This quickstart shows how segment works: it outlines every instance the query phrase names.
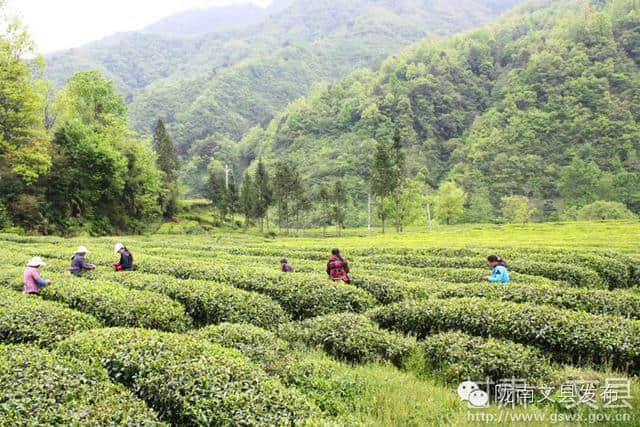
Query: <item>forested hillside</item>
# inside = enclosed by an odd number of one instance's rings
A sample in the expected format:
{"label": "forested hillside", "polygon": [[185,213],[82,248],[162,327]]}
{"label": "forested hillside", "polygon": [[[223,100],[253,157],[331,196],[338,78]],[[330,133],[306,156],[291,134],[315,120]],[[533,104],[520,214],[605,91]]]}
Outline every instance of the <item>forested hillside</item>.
{"label": "forested hillside", "polygon": [[196,9],[183,12],[165,18],[145,28],[140,32],[178,36],[194,36],[204,34],[215,31],[220,31],[238,29],[262,22],[268,15],[266,9],[253,4],[241,4],[202,9]]}
{"label": "forested hillside", "polygon": [[376,148],[381,143],[391,146],[396,132],[405,151],[409,177],[417,177],[418,182],[397,191],[434,192],[448,181],[465,191],[466,214],[470,220],[490,221],[503,207],[505,196],[526,196],[543,219],[570,217],[581,207],[597,200],[620,201],[637,213],[640,209],[640,0],[614,0],[606,2],[568,1],[531,2],[492,25],[461,36],[422,42],[385,61],[379,72],[357,71],[338,84],[317,84],[308,97],[293,102],[263,129],[256,128],[246,134],[236,153],[219,152],[219,159],[235,153],[243,165],[259,157],[269,161],[284,160],[295,166],[312,186],[341,178],[345,191],[360,204],[369,192]]}
{"label": "forested hillside", "polygon": [[29,34],[19,21],[8,15],[5,2],[0,0],[0,230],[26,231],[63,234],[82,232],[94,234],[110,234],[116,232],[142,232],[149,224],[160,220],[162,214],[170,215],[175,203],[175,182],[162,166],[176,154],[164,148],[158,139],[155,147],[160,154],[154,153],[149,139],[140,137],[129,129],[126,117],[126,104],[114,85],[95,71],[76,73],[56,96],[52,97],[47,82],[38,78],[42,70],[40,61],[26,61],[26,57],[36,55]]}
{"label": "forested hillside", "polygon": [[265,22],[243,30],[219,31],[191,38],[143,33],[126,34],[48,58],[48,76],[61,85],[73,72],[84,69],[99,69],[109,78],[114,80],[130,104],[129,115],[135,130],[149,133],[153,122],[159,118],[164,119],[183,155],[197,141],[210,137],[227,136],[237,140],[253,125],[266,123],[291,101],[306,93],[313,82],[324,80],[335,81],[356,68],[378,66],[388,55],[426,36],[451,34],[486,23],[520,0],[464,0],[453,3],[447,0],[324,0],[312,2],[297,0],[282,10],[288,2],[275,2],[271,14]]}

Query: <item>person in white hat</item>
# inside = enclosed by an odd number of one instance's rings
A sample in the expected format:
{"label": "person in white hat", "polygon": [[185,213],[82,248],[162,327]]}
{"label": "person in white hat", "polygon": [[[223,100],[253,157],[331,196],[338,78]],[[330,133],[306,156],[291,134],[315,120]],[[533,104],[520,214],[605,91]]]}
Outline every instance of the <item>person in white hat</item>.
{"label": "person in white hat", "polygon": [[53,283],[49,280],[43,279],[40,274],[40,268],[46,266],[46,265],[41,258],[36,256],[29,261],[24,272],[23,281],[23,292],[26,294],[35,295],[39,295],[40,289],[41,287],[49,285]]}
{"label": "person in white hat", "polygon": [[117,243],[114,248],[114,254],[120,254],[120,261],[114,265],[116,271],[134,271],[133,262],[133,257],[129,250],[121,243]]}
{"label": "person in white hat", "polygon": [[72,274],[76,276],[81,277],[85,269],[86,270],[95,270],[96,266],[86,261],[85,255],[91,252],[84,246],[80,246],[72,258],[71,265],[69,270]]}

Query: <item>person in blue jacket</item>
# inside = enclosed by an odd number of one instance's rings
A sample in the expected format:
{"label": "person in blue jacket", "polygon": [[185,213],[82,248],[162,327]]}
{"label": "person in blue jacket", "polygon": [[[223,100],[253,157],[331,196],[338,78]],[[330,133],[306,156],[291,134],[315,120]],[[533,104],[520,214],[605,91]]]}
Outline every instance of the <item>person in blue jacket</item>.
{"label": "person in blue jacket", "polygon": [[490,255],[487,259],[489,264],[492,268],[492,275],[483,277],[482,280],[487,281],[491,283],[509,283],[510,281],[508,269],[509,267],[505,260],[495,255]]}

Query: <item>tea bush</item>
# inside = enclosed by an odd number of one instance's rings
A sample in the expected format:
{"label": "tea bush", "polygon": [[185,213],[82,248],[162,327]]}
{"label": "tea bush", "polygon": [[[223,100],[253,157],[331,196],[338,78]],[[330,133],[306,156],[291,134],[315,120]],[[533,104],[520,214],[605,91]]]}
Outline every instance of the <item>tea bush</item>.
{"label": "tea bush", "polygon": [[223,346],[236,349],[255,362],[260,364],[267,373],[278,377],[285,385],[294,387],[309,399],[326,414],[332,416],[349,413],[354,410],[355,406],[368,391],[366,384],[354,375],[349,368],[327,359],[313,354],[296,352],[288,343],[280,339],[273,333],[251,325],[225,323],[220,325],[211,326],[192,332],[192,335]]}
{"label": "tea bush", "polygon": [[475,381],[489,379],[496,381],[504,379],[526,379],[531,385],[537,381],[544,382],[551,378],[553,369],[541,352],[537,348],[498,339],[476,337],[460,332],[447,332],[430,336],[418,344],[417,363],[412,367],[424,376],[430,374],[456,385],[465,380]]}
{"label": "tea bush", "polygon": [[364,315],[348,313],[342,313],[309,319],[301,322],[284,325],[279,332],[281,336],[290,341],[301,341],[311,346],[321,347],[328,353],[341,360],[358,363],[365,363],[378,360],[387,360],[399,366],[413,347],[413,342],[403,336],[380,329]]}
{"label": "tea bush", "polygon": [[147,259],[145,263],[140,264],[141,271],[173,275],[177,278],[211,280],[246,290],[260,293],[268,296],[276,301],[296,320],[308,318],[326,314],[346,311],[357,312],[363,312],[375,305],[375,300],[371,295],[362,290],[350,285],[330,283],[301,275],[286,275],[273,270],[212,265],[192,264],[167,265],[165,261]]}
{"label": "tea bush", "polygon": [[278,324],[289,321],[289,317],[279,305],[269,297],[254,292],[250,292],[217,283],[192,280],[181,280],[170,277],[135,272],[114,274],[108,277],[135,289],[143,289],[163,294],[183,304],[189,314],[197,325],[201,326],[225,322],[238,323],[248,323],[268,329],[274,329]]}
{"label": "tea bush", "polygon": [[25,295],[0,287],[0,343],[32,343],[42,346],[49,346],[76,332],[101,327],[100,322],[92,316],[70,309],[58,303],[50,301],[44,301],[37,296]]}
{"label": "tea bush", "polygon": [[295,391],[286,389],[279,381],[266,375],[262,369],[235,351],[188,336],[147,330],[114,328],[95,330],[74,335],[60,344],[59,351],[70,356],[103,364],[112,379],[116,380],[132,390],[160,415],[165,420],[175,425],[286,425],[302,423],[316,411],[309,402]]}
{"label": "tea bush", "polygon": [[120,326],[137,327],[177,332],[186,331],[192,327],[193,323],[181,304],[155,292],[132,290],[114,283],[99,283],[93,282],[85,283],[79,280],[71,280],[63,283],[52,285],[44,288],[41,293],[43,299],[57,301],[71,308],[94,316],[107,326]]}
{"label": "tea bush", "polygon": [[103,425],[160,426],[164,425],[146,405],[123,387],[111,383],[105,370],[94,365],[69,358],[31,346],[21,345],[0,345],[0,424],[8,426],[63,425]]}
{"label": "tea bush", "polygon": [[611,364],[617,368],[638,372],[640,365],[640,321],[614,316],[608,316],[563,310],[547,306],[536,306],[475,298],[413,301],[399,303],[374,309],[369,314],[381,327],[412,334],[422,338],[438,332],[458,330],[474,335],[501,338],[535,346],[547,351],[558,361],[580,364],[591,363],[604,365]]}
{"label": "tea bush", "polygon": [[585,289],[581,288],[559,288],[547,286],[535,286],[502,284],[496,283],[494,284],[477,284],[455,285],[435,293],[435,298],[478,297],[520,303],[526,302],[534,304],[547,304],[570,310],[588,312],[594,314],[603,314],[614,315],[636,319],[640,319],[640,296],[627,292]]}
{"label": "tea bush", "polygon": [[[605,281],[593,270],[586,267],[556,263],[524,260],[519,258],[518,260],[510,260],[510,270],[520,273],[545,277],[554,280],[567,282],[574,286],[597,287],[606,287]],[[382,264],[392,264],[417,268],[454,268],[458,269],[465,268],[488,268],[486,260],[482,258],[465,258],[431,257],[407,255],[388,255],[383,257],[370,257],[367,261]]]}

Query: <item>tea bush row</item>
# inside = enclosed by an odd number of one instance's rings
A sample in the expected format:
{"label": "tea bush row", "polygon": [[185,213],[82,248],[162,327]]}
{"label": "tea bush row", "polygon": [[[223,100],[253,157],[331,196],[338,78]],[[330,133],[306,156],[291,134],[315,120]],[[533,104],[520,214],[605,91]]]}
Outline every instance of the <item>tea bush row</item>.
{"label": "tea bush row", "polygon": [[640,321],[614,316],[595,315],[582,312],[574,312],[547,306],[537,306],[476,298],[412,301],[398,303],[373,309],[369,314],[382,328],[413,334],[420,338],[444,331],[458,330],[474,335],[507,339],[516,342],[533,345],[550,353],[558,361],[578,364],[593,363],[601,365],[610,364],[617,368],[638,372],[640,365]]}
{"label": "tea bush row", "polygon": [[433,296],[439,298],[476,297],[497,301],[501,300],[517,303],[546,304],[556,306],[560,308],[578,311],[583,311],[594,314],[613,315],[636,319],[640,319],[640,296],[628,292],[620,291],[594,290],[582,288],[560,288],[542,285],[536,286],[505,284],[477,284],[455,285],[443,290],[436,291]]}
{"label": "tea bush row", "polygon": [[230,348],[236,349],[249,358],[262,366],[266,373],[275,376],[288,387],[294,387],[304,395],[328,416],[349,415],[369,392],[367,384],[353,374],[349,367],[313,353],[302,353],[290,347],[288,343],[278,338],[274,333],[251,325],[223,323],[206,327],[192,332],[193,336]]}
{"label": "tea bush row", "polygon": [[112,378],[132,390],[160,415],[162,419],[174,425],[194,426],[199,425],[255,425],[259,426],[303,424],[317,409],[296,391],[285,388],[277,379],[270,377],[257,365],[251,362],[238,352],[188,336],[149,330],[112,328],[94,330],[74,335],[60,344],[58,350],[64,354],[80,359],[102,364]]}
{"label": "tea bush row", "polygon": [[21,345],[0,345],[0,417],[0,424],[7,426],[66,425],[105,425],[158,426],[166,425],[158,420],[156,415],[145,404],[122,386],[111,383],[105,370],[95,365],[59,355],[33,346]]}
{"label": "tea bush row", "polygon": [[310,346],[320,347],[325,351],[338,359],[356,363],[365,363],[380,360],[387,360],[399,366],[413,347],[413,341],[401,335],[382,330],[366,316],[352,313],[342,313],[324,316],[284,325],[280,328],[279,335],[289,341],[300,341]]}
{"label": "tea bush row", "polygon": [[496,382],[503,379],[524,379],[531,384],[548,382],[552,377],[553,369],[546,358],[538,348],[499,339],[473,336],[460,332],[455,331],[441,333],[429,336],[419,343],[416,353],[409,365],[419,374],[443,379],[445,382],[456,385],[465,380],[478,381],[483,381],[487,378]]}
{"label": "tea bush row", "polygon": [[41,292],[42,299],[57,301],[71,308],[94,316],[107,326],[120,326],[137,327],[177,332],[185,331],[193,327],[193,323],[183,305],[159,293],[141,290],[132,290],[114,283],[104,282],[90,282],[77,280],[68,280],[43,288]]}
{"label": "tea bush row", "polygon": [[248,323],[268,329],[272,329],[281,323],[289,321],[289,317],[277,303],[267,296],[258,293],[246,291],[218,283],[192,280],[179,280],[170,276],[149,274],[137,272],[127,272],[125,273],[112,273],[104,274],[101,278],[109,279],[133,288],[156,292],[164,295],[183,304],[187,312],[198,326],[227,322],[236,323]]}
{"label": "tea bush row", "polygon": [[[511,260],[510,270],[528,275],[541,276],[554,280],[564,281],[574,286],[597,287],[606,287],[604,280],[592,269],[573,265],[545,262],[521,260]],[[387,255],[389,256],[367,258],[368,263],[375,263],[384,265],[388,264],[430,269],[437,268],[481,268],[487,264],[483,258],[460,258],[430,257],[406,255]]]}
{"label": "tea bush row", "polygon": [[165,260],[147,258],[138,265],[141,271],[153,273],[168,274],[185,279],[190,278],[215,281],[226,284],[249,291],[254,291],[268,296],[277,301],[295,320],[308,318],[326,314],[349,311],[354,312],[363,312],[375,305],[375,300],[370,294],[354,286],[342,284],[330,283],[326,280],[319,280],[315,277],[308,277],[304,275],[286,275],[274,269],[266,269],[244,268],[240,266],[235,266],[195,263],[178,263],[174,265],[168,264]]}
{"label": "tea bush row", "polygon": [[32,343],[42,346],[49,346],[77,332],[100,327],[102,326],[98,320],[92,316],[68,308],[58,303],[50,301],[44,301],[35,296],[21,294],[9,289],[0,288],[0,343]]}

